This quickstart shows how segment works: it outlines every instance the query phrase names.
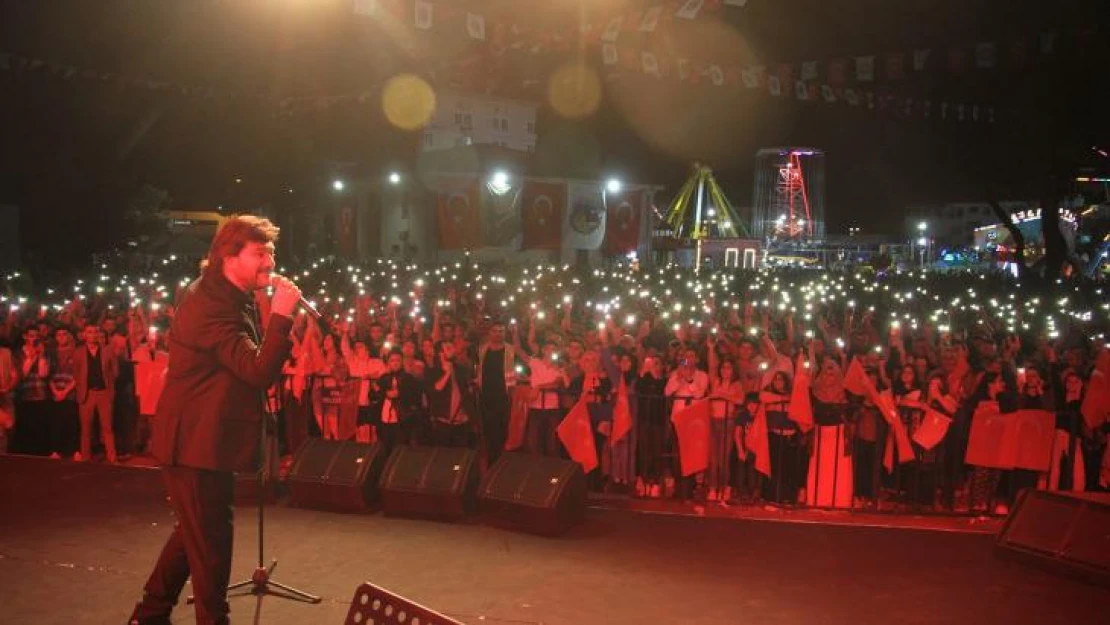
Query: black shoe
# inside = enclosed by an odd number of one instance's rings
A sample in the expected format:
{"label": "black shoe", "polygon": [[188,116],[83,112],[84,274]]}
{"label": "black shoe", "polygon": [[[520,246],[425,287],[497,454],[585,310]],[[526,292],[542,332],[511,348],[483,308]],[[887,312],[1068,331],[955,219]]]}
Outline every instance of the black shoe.
{"label": "black shoe", "polygon": [[148,617],[140,617],[139,614],[142,607],[142,603],[138,603],[135,608],[131,616],[127,621],[127,625],[172,625],[169,615]]}

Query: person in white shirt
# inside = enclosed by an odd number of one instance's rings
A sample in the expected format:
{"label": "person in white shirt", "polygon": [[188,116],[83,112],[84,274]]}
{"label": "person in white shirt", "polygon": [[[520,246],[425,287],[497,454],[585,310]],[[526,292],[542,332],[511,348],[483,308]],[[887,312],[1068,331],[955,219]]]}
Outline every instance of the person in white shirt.
{"label": "person in white shirt", "polygon": [[384,362],[379,358],[374,357],[364,341],[356,341],[352,349],[349,334],[344,334],[341,343],[341,351],[344,359],[348,365],[349,377],[360,380],[358,395],[358,426],[356,430],[356,442],[368,443],[372,441],[372,425],[375,421],[375,417],[371,413],[371,384],[385,373],[387,368]]}
{"label": "person in white shirt", "polygon": [[[665,396],[672,400],[672,416],[696,400],[705,397],[710,382],[707,373],[699,369],[697,355],[693,349],[684,349],[677,365],[671,373],[664,391]],[[693,493],[695,476],[682,477],[680,457],[677,442],[677,433],[671,432],[674,449],[672,468],[675,484],[675,496],[684,499],[689,499]]]}
{"label": "person in white shirt", "polygon": [[528,448],[533,454],[558,457],[560,453],[560,444],[556,434],[556,429],[562,418],[560,407],[561,393],[569,384],[567,373],[560,360],[557,342],[549,339],[544,342],[540,357],[529,356],[526,360],[530,371],[529,383],[535,395],[529,405],[526,439]]}

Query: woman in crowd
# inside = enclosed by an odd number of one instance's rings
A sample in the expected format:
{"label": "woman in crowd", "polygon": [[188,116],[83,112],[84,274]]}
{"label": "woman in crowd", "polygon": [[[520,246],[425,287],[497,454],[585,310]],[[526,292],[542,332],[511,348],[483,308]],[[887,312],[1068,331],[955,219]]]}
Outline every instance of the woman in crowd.
{"label": "woman in crowd", "polygon": [[824,358],[812,383],[811,396],[814,427],[806,489],[806,502],[809,507],[851,508],[853,498],[853,468],[849,430],[849,406],[840,364],[834,358]]}

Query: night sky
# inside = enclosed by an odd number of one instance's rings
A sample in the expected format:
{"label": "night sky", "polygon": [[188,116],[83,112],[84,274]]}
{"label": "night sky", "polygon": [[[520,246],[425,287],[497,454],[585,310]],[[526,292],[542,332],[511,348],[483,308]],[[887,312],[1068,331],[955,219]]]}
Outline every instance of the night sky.
{"label": "night sky", "polygon": [[[461,74],[454,62],[475,48],[471,41],[413,29],[410,21],[389,28],[352,14],[350,0],[111,0],[103,2],[3,0],[0,4],[0,53],[45,61],[44,67],[0,70],[0,202],[24,206],[23,245],[63,263],[117,243],[124,205],[147,183],[171,192],[175,208],[251,207],[314,204],[340,161],[348,174],[369,176],[414,159],[418,136],[393,129],[385,122],[376,98],[330,106],[297,105],[281,116],[274,102],[284,97],[347,94],[373,88],[397,72],[437,70],[437,89]],[[1070,176],[1081,166],[1110,167],[1089,148],[1110,143],[1106,113],[1107,28],[1096,17],[1106,3],[1092,0],[1053,3],[1022,0],[750,0],[745,8],[727,6],[665,31],[667,50],[706,54],[737,65],[818,62],[875,54],[878,74],[887,54],[931,48],[930,68],[916,73],[906,57],[905,79],[875,81],[874,91],[895,103],[881,110],[770,97],[766,90],[681,84],[673,77],[658,79],[626,71],[607,85],[599,111],[586,120],[566,121],[542,107],[537,150],[569,136],[586,139],[599,177],[615,172],[630,180],[663,184],[675,191],[695,158],[710,163],[734,205],[751,204],[753,156],[759,147],[803,144],[827,151],[827,219],[830,233],[861,224],[869,231],[900,232],[902,208],[908,203],[1039,197],[1049,172]],[[657,1],[620,0],[472,1],[445,3],[538,26],[569,23],[582,6],[588,15],[641,10]],[[497,73],[494,95],[544,101],[543,83],[556,67],[579,54],[575,45],[565,51],[511,53]],[[939,102],[977,102],[995,107],[995,124],[940,122]],[[950,68],[949,48],[995,41],[997,62],[993,70],[976,69],[973,57],[960,72]],[[119,75],[214,89],[213,98],[120,84]],[[934,102],[932,119],[899,114],[906,97]],[[115,74],[108,81],[62,76],[68,66]],[[1042,54],[1037,46],[1042,32],[1056,32],[1052,54]],[[596,42],[582,52],[592,67],[604,72]]]}

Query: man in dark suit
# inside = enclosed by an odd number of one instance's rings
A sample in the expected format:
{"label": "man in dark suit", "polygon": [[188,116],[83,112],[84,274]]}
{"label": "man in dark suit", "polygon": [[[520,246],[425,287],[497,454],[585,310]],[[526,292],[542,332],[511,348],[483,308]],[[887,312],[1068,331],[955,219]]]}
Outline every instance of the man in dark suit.
{"label": "man in dark suit", "polygon": [[119,362],[111,348],[105,345],[103,332],[95,324],[89,323],[83,329],[85,344],[74,352],[73,371],[76,393],[79,408],[80,430],[80,460],[90,460],[92,456],[91,443],[94,411],[99,418],[101,437],[105,449],[107,462],[117,463],[117,452],[113,427],[113,410],[116,382],[119,372]]}
{"label": "man in dark suit", "polygon": [[[300,291],[288,280],[271,274],[274,267],[274,244],[279,230],[267,219],[238,215],[223,224],[213,240],[204,271],[182,294],[169,336],[169,364],[164,388],[157,409],[150,451],[161,465],[176,524],[145,586],[144,595],[129,623],[133,625],[170,624],[169,615],[187,579],[191,576],[198,624],[229,624],[226,588],[229,580],[233,537],[232,513],[234,473],[256,471],[260,460],[259,441],[265,391],[275,380],[292,345],[289,336]],[[264,336],[260,339],[253,292],[273,285],[275,289]]]}
{"label": "man in dark suit", "polygon": [[389,353],[387,360],[388,371],[373,383],[374,399],[371,410],[377,425],[378,437],[387,454],[398,444],[406,444],[418,439],[424,429],[422,405],[422,387],[419,381],[403,369],[403,357],[400,349],[395,349]]}

